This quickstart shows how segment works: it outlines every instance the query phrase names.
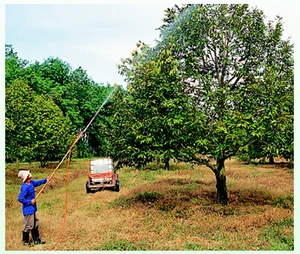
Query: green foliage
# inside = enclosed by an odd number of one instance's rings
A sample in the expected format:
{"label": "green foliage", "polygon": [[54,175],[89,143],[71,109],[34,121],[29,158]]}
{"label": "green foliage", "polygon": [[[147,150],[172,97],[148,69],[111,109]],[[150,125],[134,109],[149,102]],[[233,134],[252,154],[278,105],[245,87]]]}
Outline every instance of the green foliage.
{"label": "green foliage", "polygon": [[19,58],[17,54],[14,50],[12,46],[13,45],[6,45],[5,48],[5,74],[5,83],[7,88],[14,80],[19,79],[24,76],[24,70],[28,63],[28,61]]}
{"label": "green foliage", "polygon": [[68,122],[69,120],[64,118],[62,113],[58,106],[50,99],[37,95],[24,81],[15,81],[7,88],[6,93],[6,157],[8,161],[40,161],[43,166],[48,160],[54,160],[63,155],[66,150],[72,136]]}
{"label": "green foliage", "polygon": [[167,10],[163,25],[160,29],[160,40],[156,47],[152,48],[140,43],[131,58],[125,59],[119,67],[120,73],[126,76],[128,83],[128,92],[121,97],[117,118],[124,132],[119,131],[117,136],[121,138],[116,147],[121,148],[114,154],[121,164],[141,167],[157,158],[165,162],[167,168],[169,158],[176,158],[182,161],[203,163],[215,172],[217,183],[217,196],[219,200],[227,202],[225,160],[235,155],[246,155],[250,157],[283,155],[287,158],[293,157],[293,47],[290,42],[282,40],[282,21],[279,17],[274,25],[272,21],[265,25],[263,12],[247,5],[231,4],[195,4]]}
{"label": "green foliage", "polygon": [[[41,63],[37,62],[31,63],[18,57],[11,45],[6,45],[6,71],[5,75],[6,81],[6,142],[7,146],[6,161],[13,161],[18,160],[25,161],[40,160],[43,165],[48,159],[55,160],[62,156],[62,152],[66,152],[78,133],[87,125],[108,95],[112,88],[108,85],[102,86],[94,82],[81,67],[73,71],[68,63],[56,58],[50,57]],[[106,134],[102,131],[108,128],[112,112],[105,106],[102,111],[94,121],[92,126],[87,130],[85,134],[79,141],[73,152],[73,157],[110,156]],[[52,111],[57,111],[56,115],[53,119]],[[33,120],[33,125],[29,125]],[[36,154],[38,151],[40,155]]]}
{"label": "green foliage", "polygon": [[196,137],[190,136],[192,129],[197,129],[203,125],[198,124],[202,119],[201,112],[197,113],[195,106],[191,103],[191,99],[185,92],[180,80],[178,73],[178,62],[174,60],[169,50],[162,50],[153,55],[147,46],[143,46],[133,53],[133,59],[126,59],[120,67],[120,72],[127,75],[127,80],[129,83],[126,93],[120,90],[116,93],[115,100],[116,101],[115,108],[116,113],[113,122],[116,140],[110,140],[113,146],[114,156],[118,161],[119,165],[135,166],[141,168],[155,159],[161,161],[165,164],[165,168],[169,168],[169,162],[170,158],[178,157],[183,143],[193,143]]}
{"label": "green foliage", "polygon": [[294,146],[294,100],[293,75],[292,71],[288,67],[281,67],[286,69],[286,73],[279,75],[273,67],[271,67],[266,71],[266,75],[261,82],[259,86],[257,84],[253,85],[251,104],[254,109],[255,107],[257,112],[253,117],[255,121],[254,125],[257,126],[257,131],[261,132],[259,139],[254,139],[248,146],[246,153],[241,157],[249,161],[252,159],[261,159],[262,162],[267,158],[273,158],[280,156],[286,159],[293,160]]}
{"label": "green foliage", "polygon": [[283,155],[284,151],[292,157],[293,150],[293,51],[289,41],[282,41],[282,22],[280,17],[275,25],[271,22],[265,25],[263,12],[257,9],[251,9],[246,5],[193,5],[180,9],[172,22],[167,21],[161,29],[162,38],[159,48],[169,47],[174,57],[181,63],[180,68],[183,77],[188,88],[194,96],[195,101],[209,118],[206,138],[197,142],[200,153],[208,153],[217,158],[226,158],[232,154],[253,153],[250,157],[273,155]]}
{"label": "green foliage", "polygon": [[[46,95],[48,97],[52,98],[61,109],[66,117],[69,117],[71,121],[71,128],[78,133],[87,125],[104,101],[111,90],[111,86],[100,86],[91,79],[87,74],[87,72],[80,67],[73,72],[69,64],[57,58],[50,57],[42,63],[35,62],[26,69],[26,74],[31,85],[37,93]],[[109,121],[108,119],[111,114],[109,110],[105,109],[94,121],[93,125],[87,131],[84,136],[79,142],[74,153],[77,157],[103,156],[107,156],[107,152],[105,148],[107,144],[104,135],[99,132],[99,128],[106,129]]]}

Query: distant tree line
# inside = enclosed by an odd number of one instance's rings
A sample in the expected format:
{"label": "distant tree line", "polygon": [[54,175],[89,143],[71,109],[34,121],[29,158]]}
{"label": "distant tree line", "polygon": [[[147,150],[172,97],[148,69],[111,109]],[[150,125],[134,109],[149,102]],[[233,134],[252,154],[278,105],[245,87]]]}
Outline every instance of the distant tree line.
{"label": "distant tree line", "polygon": [[[38,161],[43,165],[49,161],[60,159],[65,153],[77,135],[89,122],[112,89],[111,84],[98,84],[91,79],[81,67],[72,70],[70,65],[58,58],[50,57],[41,63],[38,62],[30,63],[26,60],[19,58],[11,45],[6,45],[5,78],[6,92],[5,101],[6,157],[7,162],[23,161],[27,162]],[[102,110],[101,114],[96,118],[91,126],[77,144],[72,154],[75,157],[81,158],[93,156],[108,156],[106,140],[103,133],[99,132],[99,127],[106,128],[110,121],[111,111],[108,107],[109,103]]]}
{"label": "distant tree line", "polygon": [[[238,156],[243,160],[250,161],[255,159],[272,161],[277,155],[291,161],[294,157],[294,71],[293,46],[289,40],[282,40],[283,27],[281,18],[265,23],[263,12],[256,8],[251,8],[247,5],[207,4],[189,4],[166,9],[157,44],[152,48],[139,40],[130,58],[122,59],[118,69],[128,83],[125,90],[119,85],[110,101],[98,116],[95,122],[77,145],[73,155],[77,157],[100,156],[111,156],[117,163],[117,167],[133,166],[141,169],[151,162],[156,161],[163,162],[167,170],[171,159],[185,162],[203,164],[212,170],[216,178],[217,197],[220,202],[228,203],[226,180],[225,161],[233,156]],[[81,67],[73,71],[67,63],[57,58],[49,58],[42,63],[30,63],[18,58],[11,45],[6,45],[6,160],[10,162],[18,160],[23,161],[32,161],[36,160],[44,162],[60,158],[74,138],[89,121],[111,90],[112,86],[95,83]]]}

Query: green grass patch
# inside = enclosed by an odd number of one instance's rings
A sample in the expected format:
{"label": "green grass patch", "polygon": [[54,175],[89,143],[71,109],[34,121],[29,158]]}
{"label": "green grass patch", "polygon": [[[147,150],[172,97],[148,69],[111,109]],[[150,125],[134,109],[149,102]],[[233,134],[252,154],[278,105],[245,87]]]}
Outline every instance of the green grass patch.
{"label": "green grass patch", "polygon": [[166,170],[162,169],[158,169],[156,170],[146,170],[137,175],[137,178],[142,179],[142,180],[147,182],[148,183],[152,183],[156,181],[158,176],[166,175],[169,172]]}
{"label": "green grass patch", "polygon": [[135,187],[145,183],[152,183],[156,181],[158,176],[162,174],[163,174],[163,170],[153,171],[146,170],[144,171],[137,171],[136,169],[130,168],[124,168],[126,169],[122,169],[122,173],[120,172],[119,171],[121,185],[124,187],[128,187],[132,189]]}
{"label": "green grass patch", "polygon": [[54,205],[53,205],[51,201],[42,201],[44,202],[39,202],[38,207],[40,210],[46,210],[50,211],[56,208],[58,208]]}
{"label": "green grass patch", "polygon": [[260,174],[257,168],[255,168],[255,169],[252,173],[253,178],[257,178],[259,175]]}
{"label": "green grass patch", "polygon": [[131,197],[129,198],[122,196],[114,200],[110,203],[108,207],[110,208],[121,207],[126,208],[131,207],[133,202],[133,198]]}
{"label": "green grass patch", "polygon": [[135,200],[144,203],[154,202],[158,200],[159,199],[164,197],[164,195],[155,191],[150,191],[148,192],[140,193],[135,196]]}
{"label": "green grass patch", "polygon": [[294,236],[292,232],[290,232],[292,230],[286,230],[289,229],[293,229],[294,227],[294,219],[292,218],[288,218],[279,221],[275,221],[272,225],[264,228],[263,231],[262,235],[261,240],[266,241],[270,243],[270,250],[294,250]]}
{"label": "green grass patch", "polygon": [[87,211],[91,213],[96,212],[103,210],[103,206],[100,204],[93,204],[95,205],[91,205],[87,206]]}
{"label": "green grass patch", "polygon": [[157,173],[154,171],[147,171],[144,173],[139,175],[139,179],[140,178],[144,180],[149,183],[151,183],[155,181],[157,177]]}
{"label": "green grass patch", "polygon": [[279,197],[276,199],[272,201],[271,206],[274,207],[281,207],[287,209],[291,208],[292,206],[293,208],[294,202],[294,197],[292,196],[289,196],[285,197]]}
{"label": "green grass patch", "polygon": [[21,183],[18,185],[6,185],[6,189],[5,190],[6,194],[11,193],[13,194],[20,191],[20,189]]}
{"label": "green grass patch", "polygon": [[189,250],[203,250],[203,249],[200,244],[194,243],[186,243],[184,249]]}
{"label": "green grass patch", "polygon": [[145,241],[138,242],[137,244],[130,243],[129,241],[125,240],[118,240],[114,241],[110,241],[103,244],[98,247],[95,247],[94,250],[107,250],[128,251],[147,250],[147,245]]}
{"label": "green grass patch", "polygon": [[274,222],[273,225],[279,227],[294,227],[294,218],[285,218],[285,219],[277,221]]}

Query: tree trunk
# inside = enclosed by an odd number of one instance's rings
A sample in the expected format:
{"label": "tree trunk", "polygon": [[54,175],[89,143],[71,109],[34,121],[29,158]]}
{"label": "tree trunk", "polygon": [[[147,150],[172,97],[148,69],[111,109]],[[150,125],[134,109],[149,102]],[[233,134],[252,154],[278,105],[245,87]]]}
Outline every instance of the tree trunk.
{"label": "tree trunk", "polygon": [[225,161],[225,159],[221,158],[223,159],[217,159],[217,169],[215,173],[216,179],[217,196],[217,200],[221,203],[226,204],[228,204],[228,197],[226,181]]}
{"label": "tree trunk", "polygon": [[169,164],[170,158],[165,158],[164,161],[165,167],[164,168],[168,170],[169,170]]}
{"label": "tree trunk", "polygon": [[274,158],[273,156],[269,156],[269,164],[274,164],[275,163]]}
{"label": "tree trunk", "polygon": [[41,160],[40,163],[41,168],[45,168],[47,163],[47,161],[45,160]]}

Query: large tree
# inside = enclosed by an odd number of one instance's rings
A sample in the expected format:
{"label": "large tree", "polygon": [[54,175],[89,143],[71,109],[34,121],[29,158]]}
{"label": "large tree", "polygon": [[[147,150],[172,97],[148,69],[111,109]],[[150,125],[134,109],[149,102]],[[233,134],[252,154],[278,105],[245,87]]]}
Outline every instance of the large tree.
{"label": "large tree", "polygon": [[[265,24],[263,11],[244,5],[193,5],[186,8],[172,20],[175,20],[161,28],[161,43],[158,47],[168,47],[180,64],[181,72],[186,86],[200,110],[204,111],[209,118],[205,139],[199,139],[198,145],[193,148],[194,159],[207,165],[215,174],[218,200],[228,203],[226,183],[225,160],[234,155],[240,154],[249,150],[253,143],[262,138],[268,142],[265,136],[271,133],[283,138],[285,128],[271,129],[267,122],[272,120],[279,116],[286,120],[281,122],[288,124],[288,130],[293,123],[289,118],[293,113],[292,95],[293,97],[293,48],[290,42],[282,40],[282,20],[277,18],[275,25],[271,22]],[[288,103],[281,101],[282,97],[288,91]],[[294,139],[290,130],[288,140]],[[211,155],[208,159],[198,154]],[[270,69],[275,77],[270,78]],[[273,92],[265,92],[266,87]],[[266,112],[270,113],[271,117],[266,117]]]}
{"label": "large tree", "polygon": [[36,94],[24,81],[16,80],[6,89],[5,127],[6,131],[6,159],[11,162],[20,161],[29,162],[36,161],[40,161],[43,167],[49,160],[56,160],[62,157],[75,136],[70,129],[70,121],[64,117],[59,107],[54,103],[52,99],[48,99],[41,95]]}
{"label": "large tree", "polygon": [[[187,102],[195,107],[195,118],[188,117],[183,120],[186,125],[192,126],[193,122],[199,124],[198,128],[190,128],[185,132],[180,131],[181,125],[171,125],[169,129],[183,136],[181,140],[181,146],[174,146],[178,150],[172,154],[182,161],[194,161],[204,164],[212,170],[216,177],[217,199],[225,204],[229,201],[226,182],[225,160],[231,157],[248,152],[258,140],[265,138],[266,134],[277,131],[278,141],[282,136],[285,128],[269,129],[268,121],[272,121],[278,116],[285,119],[281,122],[288,124],[289,133],[286,140],[291,140],[291,126],[294,122],[290,120],[293,111],[288,108],[292,106],[293,76],[293,49],[289,41],[282,40],[282,20],[278,18],[275,24],[265,24],[263,12],[255,8],[251,8],[247,5],[223,5],[190,5],[173,10],[168,9],[166,13],[169,17],[164,19],[165,23],[161,26],[161,38],[158,44],[153,50],[149,50],[148,59],[153,55],[167,50],[171,53],[170,58],[175,66],[178,62],[178,71],[177,76],[181,82],[181,98],[190,98]],[[147,57],[133,57],[124,64],[128,64],[126,75],[130,83],[129,88],[133,85],[139,88],[139,93],[131,93],[132,101],[138,100],[140,104],[133,104],[139,109],[142,119],[153,118],[151,110],[155,108],[149,90],[164,90],[169,87],[174,89],[174,96],[177,92],[178,83],[172,83],[170,78],[171,72],[165,74],[166,83],[147,78],[155,73],[149,66],[151,61],[145,65]],[[279,101],[281,97],[288,90],[288,103]],[[152,129],[146,128],[143,138],[149,135],[153,137]],[[139,133],[131,132],[130,140],[137,138]],[[180,114],[179,105],[175,104],[172,110]],[[161,116],[155,126],[160,126],[163,120]],[[136,61],[140,62],[143,68],[136,68]],[[266,87],[272,90],[272,94],[265,92]],[[272,117],[265,116],[267,110]],[[136,119],[132,118],[132,125],[136,123]],[[167,142],[161,137],[160,142]],[[144,93],[144,99],[139,100]],[[281,145],[276,140],[275,145]],[[170,119],[175,116],[168,115]],[[156,96],[161,92],[155,92]]]}
{"label": "large tree", "polygon": [[184,88],[181,84],[181,78],[178,74],[178,62],[172,56],[170,50],[164,49],[158,52],[153,52],[147,45],[138,43],[136,51],[133,51],[132,58],[124,59],[122,64],[119,67],[122,74],[126,75],[126,79],[129,84],[126,91],[119,90],[114,97],[114,109],[116,113],[113,119],[113,134],[111,140],[113,147],[113,157],[118,160],[118,165],[136,166],[140,168],[153,160],[157,160],[161,161],[165,164],[165,168],[169,168],[169,160],[180,156],[182,143],[187,144],[192,138],[190,134],[203,125],[196,123],[197,115],[200,122],[201,118],[199,113],[191,102],[191,98],[185,93]]}

